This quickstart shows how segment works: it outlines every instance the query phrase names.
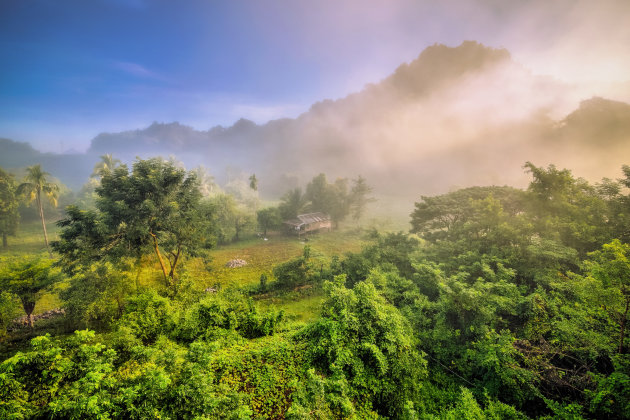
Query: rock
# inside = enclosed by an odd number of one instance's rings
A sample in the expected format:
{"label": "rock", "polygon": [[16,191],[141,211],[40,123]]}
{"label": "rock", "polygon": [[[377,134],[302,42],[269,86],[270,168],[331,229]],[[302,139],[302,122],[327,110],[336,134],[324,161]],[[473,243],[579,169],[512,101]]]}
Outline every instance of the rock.
{"label": "rock", "polygon": [[236,268],[245,266],[248,263],[244,260],[240,259],[233,259],[229,261],[228,261],[225,266],[231,268]]}
{"label": "rock", "polygon": [[[56,308],[51,310],[50,310],[38,315],[33,315],[33,321],[34,323],[40,320],[49,319],[54,317],[61,316],[65,315],[65,310],[62,308]],[[23,316],[12,320],[11,325],[7,330],[11,330],[23,327],[28,326],[28,316]]]}

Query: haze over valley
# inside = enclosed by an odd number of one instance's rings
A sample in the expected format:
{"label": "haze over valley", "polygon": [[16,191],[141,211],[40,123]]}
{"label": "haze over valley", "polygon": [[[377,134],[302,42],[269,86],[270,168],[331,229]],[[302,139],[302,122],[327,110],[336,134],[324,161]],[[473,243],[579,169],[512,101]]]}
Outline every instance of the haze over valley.
{"label": "haze over valley", "polygon": [[[597,96],[585,97],[585,91],[550,77],[534,75],[526,67],[514,61],[508,50],[489,47],[473,41],[467,41],[454,48],[439,44],[428,47],[413,62],[401,64],[391,75],[339,100],[321,100],[297,117],[272,120],[261,125],[243,118],[228,127],[218,126],[202,131],[176,122],[154,123],[147,127],[115,133],[102,133],[93,138],[86,153],[63,154],[40,153],[28,145],[2,139],[0,165],[9,168],[17,168],[40,162],[63,182],[76,190],[85,182],[99,156],[107,153],[130,164],[137,157],[173,157],[191,168],[202,164],[220,182],[227,183],[229,174],[254,173],[259,175],[262,195],[276,198],[288,189],[301,185],[320,172],[343,177],[362,174],[381,192],[409,199],[473,185],[524,185],[528,179],[522,168],[526,161],[572,168],[576,174],[593,180],[616,176],[630,151],[630,107],[628,103]],[[624,97],[623,87],[619,85],[616,97]]]}
{"label": "haze over valley", "polygon": [[437,419],[630,419],[630,0],[220,0],[0,0],[0,419],[285,419],[290,420]]}

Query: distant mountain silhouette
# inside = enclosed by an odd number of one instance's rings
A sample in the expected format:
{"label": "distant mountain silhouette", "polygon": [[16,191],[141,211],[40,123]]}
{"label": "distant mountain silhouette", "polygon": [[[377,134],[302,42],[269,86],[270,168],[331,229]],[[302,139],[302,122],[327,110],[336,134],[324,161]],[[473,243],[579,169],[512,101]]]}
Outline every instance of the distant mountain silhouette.
{"label": "distant mountain silhouette", "polygon": [[94,164],[93,157],[89,157],[85,154],[63,154],[43,153],[36,150],[27,143],[13,141],[9,139],[0,138],[0,166],[9,170],[9,171],[26,167],[35,164],[41,164],[44,169],[55,177],[59,179],[67,186],[72,189],[76,190],[80,188],[82,184],[86,182]]}
{"label": "distant mountain silhouette", "polygon": [[[570,87],[548,77],[535,76],[513,60],[507,50],[490,48],[468,40],[456,48],[437,44],[427,48],[412,62],[400,66],[388,77],[344,98],[318,102],[297,118],[274,120],[260,126],[243,118],[230,127],[217,126],[202,132],[178,123],[154,123],[147,128],[116,133],[102,133],[95,137],[85,155],[55,155],[39,153],[26,144],[0,140],[0,166],[15,167],[42,162],[45,168],[72,187],[84,182],[101,154],[110,153],[126,162],[141,157],[173,155],[191,167],[203,163],[220,180],[226,166],[258,174],[261,191],[278,196],[298,179],[304,182],[321,171],[333,176],[354,176],[361,174],[382,191],[394,192],[414,186],[413,195],[441,192],[455,186],[490,184],[524,184],[523,163],[528,160],[540,165],[551,163],[572,168],[579,176],[614,176],[630,150],[630,105],[600,98],[584,99],[577,109],[565,116],[558,116],[557,107],[577,106],[578,99]],[[71,172],[67,166],[69,160],[74,162]]]}
{"label": "distant mountain silhouette", "polygon": [[588,143],[594,140],[598,140],[600,145],[613,144],[626,140],[630,140],[630,104],[622,102],[609,100],[598,97],[595,97],[581,102],[579,108],[570,114],[562,121],[563,127],[563,135],[567,140]]}

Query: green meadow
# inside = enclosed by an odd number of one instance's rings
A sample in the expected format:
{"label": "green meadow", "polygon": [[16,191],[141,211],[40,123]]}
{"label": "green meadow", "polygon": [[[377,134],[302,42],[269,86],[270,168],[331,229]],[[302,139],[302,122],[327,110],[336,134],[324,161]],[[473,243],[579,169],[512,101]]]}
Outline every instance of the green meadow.
{"label": "green meadow", "polygon": [[[203,290],[207,288],[241,288],[259,284],[261,275],[265,274],[272,282],[274,267],[301,255],[306,244],[311,247],[311,256],[321,264],[328,264],[330,259],[336,255],[341,257],[349,252],[359,252],[364,242],[365,230],[355,226],[342,227],[337,230],[312,234],[303,239],[280,232],[269,232],[266,239],[253,235],[237,242],[225,245],[217,245],[203,257],[188,258],[184,263],[184,269],[191,288],[195,290]],[[254,299],[262,309],[271,308],[282,310],[290,317],[305,321],[316,319],[319,310],[319,306],[323,296],[321,290],[308,287],[299,287],[294,290],[269,292],[254,295]],[[21,225],[17,236],[9,238],[9,246],[5,249],[0,249],[0,257],[15,257],[23,255],[45,255],[46,251],[44,244],[41,223],[33,221]],[[155,259],[150,256],[142,259],[139,280],[140,287],[161,287],[163,283],[161,273]],[[33,314],[37,315],[64,306],[58,295],[58,290],[66,286],[63,281],[52,290],[44,292],[39,299]],[[57,239],[58,227],[54,221],[49,221],[46,226],[51,242]],[[232,259],[242,259],[248,263],[242,267],[232,268],[225,266]]]}

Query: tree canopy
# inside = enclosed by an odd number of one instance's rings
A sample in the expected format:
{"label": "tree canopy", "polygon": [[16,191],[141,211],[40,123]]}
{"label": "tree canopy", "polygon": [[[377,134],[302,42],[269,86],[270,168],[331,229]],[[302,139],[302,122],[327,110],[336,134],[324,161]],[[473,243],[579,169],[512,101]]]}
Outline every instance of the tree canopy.
{"label": "tree canopy", "polygon": [[13,176],[0,168],[0,233],[2,236],[3,247],[7,248],[8,244],[7,236],[15,236],[19,225],[20,217],[18,210],[19,202],[18,197],[16,194],[16,185]]}
{"label": "tree canopy", "polygon": [[96,190],[96,211],[87,211],[71,206],[67,208],[67,217],[57,224],[61,227],[60,240],[53,245],[68,268],[103,259],[115,261],[125,256],[139,256],[152,251],[161,267],[165,283],[175,291],[177,287],[177,267],[186,254],[195,254],[206,242],[203,237],[209,233],[203,228],[206,222],[199,217],[198,207],[201,195],[194,174],[177,167],[172,163],[161,159],[136,160],[131,173],[124,164],[110,172],[102,172],[101,184]]}
{"label": "tree canopy", "polygon": [[52,261],[35,257],[17,257],[9,260],[2,261],[2,269],[0,269],[0,286],[3,290],[15,295],[20,299],[30,327],[33,328],[33,313],[38,298],[41,292],[60,280],[61,278],[58,268],[54,267]]}

